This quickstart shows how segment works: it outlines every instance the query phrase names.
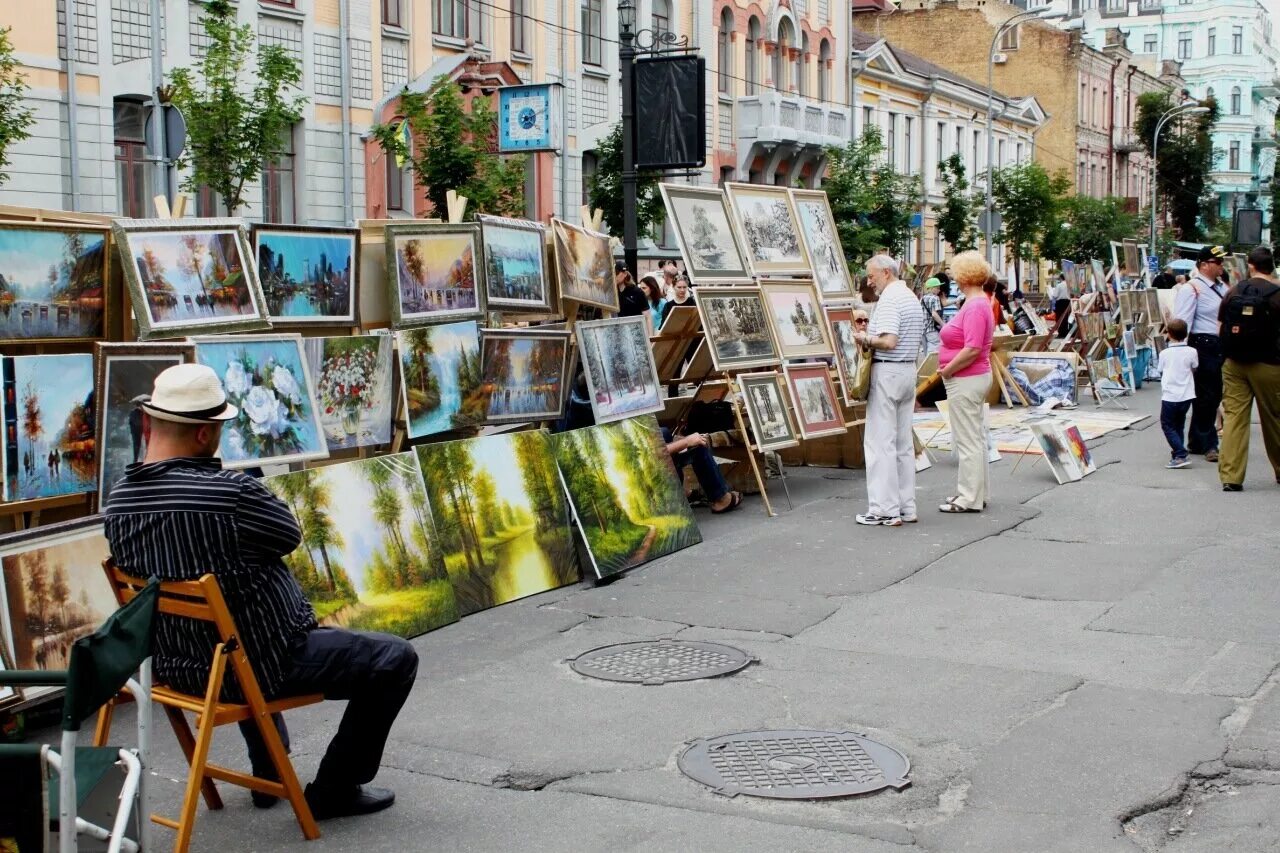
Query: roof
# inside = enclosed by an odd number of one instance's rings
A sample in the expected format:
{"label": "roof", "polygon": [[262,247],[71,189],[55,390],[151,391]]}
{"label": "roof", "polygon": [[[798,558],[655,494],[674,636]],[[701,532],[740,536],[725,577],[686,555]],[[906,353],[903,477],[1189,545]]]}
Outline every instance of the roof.
{"label": "roof", "polygon": [[[896,47],[880,37],[855,29],[852,38],[852,49],[856,52],[868,51],[881,41],[885,41],[885,46],[905,69],[928,78],[945,80],[986,93],[986,85],[960,75],[906,50]],[[1004,95],[995,90],[994,97],[1006,102],[1014,102],[1020,99]]]}

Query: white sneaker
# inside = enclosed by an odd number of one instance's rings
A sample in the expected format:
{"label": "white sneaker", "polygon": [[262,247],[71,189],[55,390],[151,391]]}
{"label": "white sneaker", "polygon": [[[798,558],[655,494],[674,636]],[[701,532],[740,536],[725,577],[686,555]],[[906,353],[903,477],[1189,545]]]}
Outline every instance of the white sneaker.
{"label": "white sneaker", "polygon": [[871,526],[899,526],[903,523],[900,517],[883,516],[868,513],[855,515],[855,521],[859,524]]}
{"label": "white sneaker", "polygon": [[1168,469],[1178,469],[1190,467],[1191,463],[1189,459],[1184,457],[1184,458],[1173,459],[1164,466]]}

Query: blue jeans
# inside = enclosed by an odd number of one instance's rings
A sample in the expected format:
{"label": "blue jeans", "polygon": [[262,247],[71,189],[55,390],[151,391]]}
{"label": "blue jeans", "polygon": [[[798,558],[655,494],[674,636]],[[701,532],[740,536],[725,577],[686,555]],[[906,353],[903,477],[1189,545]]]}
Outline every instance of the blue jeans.
{"label": "blue jeans", "polygon": [[1184,434],[1187,414],[1191,410],[1193,401],[1188,400],[1178,402],[1162,401],[1160,419],[1161,427],[1170,446],[1173,459],[1186,459],[1189,452],[1184,444]]}
{"label": "blue jeans", "polygon": [[[671,455],[678,475],[683,483],[683,469],[685,465],[691,465],[702,490],[709,502],[714,503],[720,500],[729,492],[729,488],[709,447],[696,447]],[[662,433],[664,443],[670,443],[673,439],[672,431],[664,427]]]}

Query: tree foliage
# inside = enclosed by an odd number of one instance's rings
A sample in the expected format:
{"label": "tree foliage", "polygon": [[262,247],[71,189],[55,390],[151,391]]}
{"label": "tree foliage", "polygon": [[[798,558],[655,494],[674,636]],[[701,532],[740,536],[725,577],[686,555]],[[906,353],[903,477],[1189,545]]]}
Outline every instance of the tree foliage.
{"label": "tree foliage", "polygon": [[[609,133],[600,140],[595,148],[596,168],[587,185],[590,206],[604,211],[603,222],[609,233],[619,237],[623,234],[622,137],[622,125],[619,121]],[[658,188],[661,172],[642,171],[637,174],[636,192],[637,196],[636,211],[637,234],[641,236],[650,234],[654,226],[664,220],[665,208]]]}
{"label": "tree foliage", "polygon": [[[451,189],[470,200],[467,217],[482,213],[507,216],[522,216],[525,208],[524,191],[525,159],[522,155],[502,156],[496,153],[496,117],[486,97],[476,97],[466,102],[457,83],[446,79],[425,92],[401,91],[398,107],[399,120],[374,126],[371,131],[387,157],[395,157],[409,164],[417,186],[423,188],[435,212],[442,216],[447,209],[447,195]],[[407,136],[403,131],[402,121],[409,130]]]}
{"label": "tree foliage", "polygon": [[10,177],[4,170],[9,165],[8,150],[11,145],[28,138],[30,134],[29,128],[35,123],[34,110],[26,105],[26,93],[28,88],[25,76],[19,71],[12,44],[9,39],[10,28],[0,27],[0,185]]}
{"label": "tree foliage", "polygon": [[[1220,114],[1217,102],[1211,98],[1199,103],[1209,109],[1207,113],[1168,120],[1161,129],[1158,152],[1157,175],[1158,194],[1163,197],[1174,226],[1182,240],[1197,241],[1203,236],[1201,219],[1214,203],[1210,180],[1215,158],[1211,134]],[[1138,112],[1135,131],[1148,154],[1152,154],[1156,127],[1161,117],[1175,106],[1174,96],[1169,91],[1143,93],[1137,100]]]}
{"label": "tree foliage", "polygon": [[830,201],[844,251],[849,262],[859,263],[886,247],[896,254],[902,253],[912,235],[911,218],[924,199],[918,176],[900,175],[884,159],[885,146],[878,128],[867,128],[862,136],[845,147],[828,149],[828,176],[823,185]]}
{"label": "tree foliage", "polygon": [[958,153],[954,153],[939,163],[939,169],[944,203],[937,211],[937,228],[954,253],[975,249],[978,244],[978,232],[976,222],[976,214],[982,204],[981,200],[971,192],[963,159]]}
{"label": "tree foliage", "polygon": [[1080,261],[1091,259],[1109,259],[1110,243],[1133,237],[1141,231],[1141,218],[1125,210],[1123,199],[1115,197],[1097,199],[1087,196],[1071,196],[1061,200],[1058,217],[1058,227],[1051,227],[1046,231],[1041,248],[1041,255],[1054,261],[1065,258]]}
{"label": "tree foliage", "polygon": [[285,153],[287,136],[301,117],[305,96],[288,94],[302,82],[302,65],[280,45],[257,45],[252,25],[236,25],[236,9],[226,0],[209,0],[200,23],[208,39],[204,55],[193,68],[176,68],[171,74],[171,102],[183,112],[187,125],[187,153],[178,165],[192,167],[181,188],[192,194],[207,186],[217,192],[231,216],[244,206],[245,186],[259,177],[264,164]]}
{"label": "tree foliage", "polygon": [[1041,245],[1046,235],[1060,227],[1060,211],[1070,183],[1062,171],[1051,175],[1037,163],[1014,164],[994,171],[992,188],[993,204],[1002,216],[1001,230],[993,239],[1004,244],[1013,256],[1018,277],[1021,281],[1021,261],[1030,260],[1038,256]]}

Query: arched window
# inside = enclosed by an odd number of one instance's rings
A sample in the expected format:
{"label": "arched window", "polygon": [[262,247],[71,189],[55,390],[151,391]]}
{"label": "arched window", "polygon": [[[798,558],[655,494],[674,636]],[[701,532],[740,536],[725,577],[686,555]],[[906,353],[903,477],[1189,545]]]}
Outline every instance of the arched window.
{"label": "arched window", "polygon": [[1206,89],[1205,96],[1205,100],[1215,100],[1215,93],[1214,88],[1210,86]]}
{"label": "arched window", "polygon": [[1232,88],[1230,96],[1230,113],[1233,115],[1240,115],[1242,111],[1241,96],[1241,89],[1238,85]]}
{"label": "arched window", "polygon": [[652,26],[656,40],[661,33],[670,31],[670,20],[671,16],[669,0],[652,0],[652,10],[651,14]]}
{"label": "arched window", "polygon": [[733,73],[733,55],[731,35],[734,28],[734,18],[732,10],[726,7],[722,12],[719,28],[717,35],[718,53],[719,93],[728,94],[732,91],[731,81]]}
{"label": "arched window", "polygon": [[801,49],[796,59],[795,68],[795,77],[798,94],[806,97],[808,93],[808,86],[807,75],[809,59],[810,45],[808,33],[802,33]]}
{"label": "arched window", "polygon": [[789,89],[788,73],[790,64],[789,53],[795,43],[794,29],[790,21],[784,18],[779,25],[775,52],[773,59],[773,86],[780,91],[785,92]]}
{"label": "arched window", "polygon": [[751,95],[756,93],[759,73],[759,62],[758,55],[760,43],[760,22],[754,15],[749,21],[745,47],[745,64],[746,94]]}
{"label": "arched window", "polygon": [[829,41],[824,38],[820,43],[818,58],[817,75],[817,89],[818,99],[825,102],[831,99],[831,93],[829,89],[829,76],[828,65],[831,59],[831,50]]}

